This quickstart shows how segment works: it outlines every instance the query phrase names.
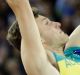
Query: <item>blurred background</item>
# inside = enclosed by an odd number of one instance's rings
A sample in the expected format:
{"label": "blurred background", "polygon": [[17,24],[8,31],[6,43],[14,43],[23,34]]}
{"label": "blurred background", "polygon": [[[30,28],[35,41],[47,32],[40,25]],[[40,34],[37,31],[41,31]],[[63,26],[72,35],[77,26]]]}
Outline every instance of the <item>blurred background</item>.
{"label": "blurred background", "polygon": [[[6,37],[8,30],[11,25],[16,19],[14,14],[7,4],[6,1],[7,0],[0,0],[0,75],[28,75],[25,72],[24,68],[23,67],[22,62],[20,57],[20,53],[14,48],[10,45],[6,39]],[[61,27],[63,31],[67,33],[69,36],[73,30],[80,24],[80,0],[30,0],[31,7],[32,6],[33,6],[39,9],[40,14],[41,14],[47,17],[53,21],[56,21],[61,23],[62,25],[62,27]]]}

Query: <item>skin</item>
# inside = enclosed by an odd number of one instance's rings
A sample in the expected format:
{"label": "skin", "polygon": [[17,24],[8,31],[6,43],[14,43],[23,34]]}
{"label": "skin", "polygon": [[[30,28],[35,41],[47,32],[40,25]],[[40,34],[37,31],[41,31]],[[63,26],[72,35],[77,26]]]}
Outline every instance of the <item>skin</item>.
{"label": "skin", "polygon": [[[61,46],[65,44],[67,40],[68,36],[62,32],[62,30],[60,28],[60,24],[59,24],[55,22],[50,21],[46,18],[42,16],[40,16],[35,20],[37,21],[35,21],[30,5],[28,1],[29,0],[7,0],[7,2],[12,9],[16,16],[17,21],[18,21],[21,34],[22,38],[21,43],[21,56],[25,70],[28,74],[29,75],[59,75],[59,72],[57,70],[51,63],[48,59],[47,54],[45,48],[49,49],[47,48],[51,47],[49,48],[53,49],[53,44],[55,43],[56,45],[55,46],[54,48],[57,49],[56,51],[58,51],[59,48],[62,49]],[[43,41],[44,39],[45,47],[43,45],[41,41],[41,38],[42,38]],[[56,42],[55,41],[55,40],[57,41],[59,40],[60,42],[56,44]],[[60,45],[58,48],[57,45]],[[56,38],[54,39],[52,38]],[[25,12],[22,12],[23,11]],[[49,25],[51,26],[48,26]],[[40,36],[41,34],[41,37]],[[62,40],[64,41],[61,41]]]}
{"label": "skin", "polygon": [[42,42],[43,45],[45,49],[48,56],[48,58],[51,64],[57,68],[59,70],[57,63],[55,59],[55,57],[53,57],[52,51],[62,55],[65,55],[63,53],[63,49],[65,45],[68,40],[68,35],[61,30],[61,24],[57,22],[51,21],[47,18],[43,16],[39,15],[36,19],[36,22],[38,26],[38,30],[39,29]]}
{"label": "skin", "polygon": [[64,45],[65,45],[68,40],[68,35],[63,32],[60,27],[61,27],[61,24],[57,22],[51,21],[47,18],[43,16],[39,15],[37,19],[36,17],[36,22],[38,26],[42,40],[43,40],[43,44],[44,43],[48,46],[50,46],[54,51],[54,49],[57,50],[63,50]]}

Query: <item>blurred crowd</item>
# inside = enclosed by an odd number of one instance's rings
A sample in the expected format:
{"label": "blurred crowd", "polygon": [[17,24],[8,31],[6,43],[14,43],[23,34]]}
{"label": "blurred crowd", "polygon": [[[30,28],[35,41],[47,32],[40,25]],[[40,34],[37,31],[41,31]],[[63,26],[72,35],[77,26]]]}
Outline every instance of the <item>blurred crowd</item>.
{"label": "blurred crowd", "polygon": [[[0,0],[0,75],[28,75],[25,72],[24,68],[23,67],[20,55],[20,52],[18,51],[10,45],[6,39],[6,36],[9,28],[16,19],[14,14],[7,4],[6,1],[7,0]],[[62,25],[61,27],[63,31],[67,33],[69,36],[73,30],[80,24],[80,0],[30,0],[31,7],[32,6],[38,8],[39,11],[41,15],[43,15],[47,17],[53,21],[56,21],[61,23]]]}

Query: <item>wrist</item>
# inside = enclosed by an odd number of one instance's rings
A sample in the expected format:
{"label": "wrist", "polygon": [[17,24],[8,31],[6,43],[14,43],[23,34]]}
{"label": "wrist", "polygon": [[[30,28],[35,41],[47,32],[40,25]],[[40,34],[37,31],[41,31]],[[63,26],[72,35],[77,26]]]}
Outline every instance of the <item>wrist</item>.
{"label": "wrist", "polygon": [[25,9],[29,7],[29,1],[27,0],[7,0],[8,5],[9,5],[14,12],[19,12],[17,11],[22,12],[23,12],[24,9],[27,10]]}

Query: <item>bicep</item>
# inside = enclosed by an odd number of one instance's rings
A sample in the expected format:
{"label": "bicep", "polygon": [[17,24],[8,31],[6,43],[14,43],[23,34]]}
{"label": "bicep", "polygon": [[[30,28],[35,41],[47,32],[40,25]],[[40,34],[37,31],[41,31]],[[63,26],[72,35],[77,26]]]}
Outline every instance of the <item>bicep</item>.
{"label": "bicep", "polygon": [[58,71],[51,65],[47,58],[46,53],[42,52],[36,52],[38,53],[34,52],[29,52],[29,49],[26,47],[24,46],[26,46],[22,41],[21,46],[22,44],[21,49],[22,49],[21,52],[21,56],[24,67],[26,72],[30,75],[59,75]]}

